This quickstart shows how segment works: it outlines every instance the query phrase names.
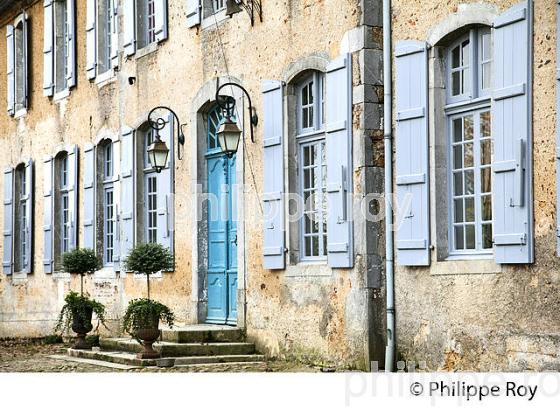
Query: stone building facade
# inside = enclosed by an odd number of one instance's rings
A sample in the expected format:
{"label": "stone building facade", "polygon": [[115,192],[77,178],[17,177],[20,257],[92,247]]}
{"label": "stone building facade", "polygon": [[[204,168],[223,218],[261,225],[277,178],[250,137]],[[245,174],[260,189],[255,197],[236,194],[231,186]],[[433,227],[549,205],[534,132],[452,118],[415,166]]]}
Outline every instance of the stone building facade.
{"label": "stone building facade", "polygon": [[[396,231],[396,298],[397,342],[400,358],[425,362],[430,369],[493,371],[547,370],[560,369],[560,320],[557,195],[557,38],[558,2],[550,0],[522,2],[516,1],[392,1],[392,38],[394,51],[396,167],[396,191],[399,198],[409,192],[420,207],[401,213],[402,229]],[[411,158],[406,143],[413,143],[417,160],[408,169],[406,162]],[[424,175],[426,179],[413,181],[406,175]],[[416,140],[411,140],[410,129],[414,129]]]}
{"label": "stone building facade", "polygon": [[[381,122],[382,100],[381,1],[354,0],[262,1],[262,20],[256,12],[253,25],[246,11],[226,17],[226,1],[120,0],[1,0],[0,5],[0,30],[8,40],[0,42],[0,61],[8,61],[8,70],[0,71],[0,95],[7,97],[8,108],[0,117],[4,204],[0,223],[3,227],[3,274],[0,279],[0,338],[50,335],[67,291],[79,288],[78,279],[59,269],[60,254],[75,247],[94,248],[105,265],[85,280],[87,293],[107,305],[113,335],[129,300],[145,296],[145,278],[124,270],[121,262],[135,242],[158,241],[173,250],[176,268],[152,278],[152,297],[172,307],[180,324],[223,323],[239,326],[264,354],[324,361],[361,368],[384,355],[382,224],[366,220],[361,197],[382,190]],[[248,99],[237,88],[225,87],[222,93],[236,98],[236,122],[243,128],[243,140],[233,160],[219,154],[215,131],[223,113],[215,105],[216,87],[230,81],[246,88],[259,117],[253,144],[249,136]],[[177,115],[179,123],[169,116],[161,135],[171,149],[168,167],[156,175],[145,161],[145,147],[155,136],[146,121],[151,108],[168,105]],[[317,206],[311,209],[325,220],[324,227],[309,228],[288,218],[292,206],[283,195],[314,190],[336,204],[332,216]],[[300,177],[312,171],[321,173],[327,164],[324,179]],[[333,141],[339,144],[323,157],[319,154]],[[176,137],[179,129],[187,139],[182,147]],[[205,199],[207,193],[215,194],[214,201]],[[269,153],[275,161],[264,161]]]}

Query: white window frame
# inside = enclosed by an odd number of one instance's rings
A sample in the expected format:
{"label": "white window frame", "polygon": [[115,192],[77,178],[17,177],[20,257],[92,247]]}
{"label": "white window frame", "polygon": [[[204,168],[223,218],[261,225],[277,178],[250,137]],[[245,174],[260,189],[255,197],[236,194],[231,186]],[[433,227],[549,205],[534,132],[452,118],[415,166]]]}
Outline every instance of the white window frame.
{"label": "white window frame", "polygon": [[[53,23],[54,37],[54,67],[53,78],[54,82],[55,98],[62,97],[69,93],[68,76],[68,66],[70,47],[69,35],[68,6],[67,0],[56,0],[53,2],[54,12],[54,19]],[[63,39],[61,44],[58,43],[58,38],[61,30]],[[59,7],[64,3],[64,13],[59,12]]]}
{"label": "white window frame", "polygon": [[[116,222],[116,209],[114,185],[113,181],[114,171],[114,155],[113,144],[111,140],[107,140],[101,145],[102,151],[102,161],[103,167],[102,174],[103,196],[102,200],[103,230],[103,236],[102,240],[103,246],[102,256],[103,266],[108,267],[113,266],[114,247]],[[108,201],[108,195],[111,195],[111,202]]]}
{"label": "white window frame", "polygon": [[[320,155],[326,148],[324,125],[324,105],[325,97],[324,92],[325,76],[323,72],[313,71],[302,77],[295,88],[296,96],[296,136],[297,170],[298,177],[297,184],[297,191],[303,202],[305,197],[304,191],[315,190],[319,196],[318,203],[322,204],[326,196],[326,185],[322,186],[326,181],[326,155]],[[325,225],[326,215],[322,212],[321,207],[313,210],[317,215],[319,220],[319,233],[311,233],[306,230],[306,219],[305,215],[306,203],[303,204],[304,213],[300,219],[298,233],[300,246],[299,261],[304,262],[327,261],[327,253],[324,245],[328,239]],[[314,164],[313,168],[318,169],[318,186],[306,186],[304,179],[305,172],[303,168],[310,168],[304,166],[304,152],[306,148],[312,146],[319,150],[319,158],[325,158],[325,163]],[[306,241],[307,237],[317,237],[319,254],[306,256]],[[313,118],[310,126],[303,126],[303,110],[311,108],[313,113]],[[302,93],[305,88],[312,91],[313,102],[304,105]]]}
{"label": "white window frame", "polygon": [[[114,72],[112,64],[112,36],[116,35],[113,6],[115,0],[97,0],[96,5],[96,20],[97,24],[96,31],[96,58],[97,62],[96,67],[96,83],[102,82],[113,76]],[[103,4],[104,8],[101,8],[101,1]],[[103,55],[104,59],[101,58]]]}
{"label": "white window frame", "polygon": [[[158,175],[151,166],[147,154],[147,147],[153,142],[155,135],[155,130],[148,126],[141,134],[143,139],[142,149],[143,163],[142,181],[143,199],[143,228],[144,242],[149,243],[157,243],[158,239],[157,212],[158,200],[157,196],[158,188]],[[155,185],[155,192],[153,189]]]}
{"label": "white window frame", "polygon": [[13,259],[13,272],[17,273],[23,271],[27,255],[27,237],[26,233],[27,227],[27,199],[26,192],[27,186],[26,169],[24,163],[21,163],[14,168],[14,186],[13,194],[14,214]]}
{"label": "white window frame", "polygon": [[59,223],[60,241],[60,254],[57,256],[61,256],[66,252],[70,250],[71,220],[70,209],[71,205],[68,191],[69,185],[69,160],[68,153],[65,153],[58,157],[59,182],[60,202],[60,219]]}
{"label": "white window frame", "polygon": [[136,7],[136,36],[138,47],[137,51],[158,43],[155,32],[156,32],[156,19],[155,8],[156,10],[155,0],[137,0]]}
{"label": "white window frame", "polygon": [[[480,127],[480,114],[487,111],[491,113],[490,89],[482,89],[482,68],[484,64],[491,64],[491,58],[482,59],[482,37],[491,33],[490,28],[484,27],[474,27],[453,42],[447,49],[447,60],[445,74],[447,89],[447,104],[445,108],[446,122],[447,163],[448,197],[448,259],[481,258],[490,257],[494,254],[492,247],[484,249],[482,241],[482,225],[491,225],[491,221],[482,221],[481,201],[483,196],[488,196],[492,199],[492,193],[481,193],[481,169],[491,169],[491,159],[488,165],[481,165],[481,157],[480,146],[481,142]],[[454,180],[454,164],[453,147],[460,144],[454,142],[453,120],[471,115],[473,119],[473,136],[472,140],[473,148],[473,163],[467,172],[473,171],[473,178],[474,193],[465,196],[472,196],[474,203],[474,220],[472,224],[475,228],[475,249],[466,249],[466,234],[464,238],[463,249],[457,249],[454,226],[465,225],[466,210],[463,209],[463,222],[457,222],[455,218],[455,199],[459,200],[459,196],[455,195]],[[452,69],[452,51],[469,39],[469,73],[468,80],[470,87],[464,94],[452,96],[452,72],[457,70]],[[462,196],[464,197],[465,180],[462,181]],[[490,37],[490,57],[491,55],[491,47],[492,37]],[[463,150],[462,150],[462,162],[465,158]]]}
{"label": "white window frame", "polygon": [[[26,18],[25,14],[21,14],[14,22],[14,98],[15,110],[14,117],[19,117],[27,112],[27,104],[28,104],[26,92],[27,74],[28,76],[27,68],[28,54],[26,33],[24,27]],[[21,66],[18,66],[18,40],[21,40]]]}

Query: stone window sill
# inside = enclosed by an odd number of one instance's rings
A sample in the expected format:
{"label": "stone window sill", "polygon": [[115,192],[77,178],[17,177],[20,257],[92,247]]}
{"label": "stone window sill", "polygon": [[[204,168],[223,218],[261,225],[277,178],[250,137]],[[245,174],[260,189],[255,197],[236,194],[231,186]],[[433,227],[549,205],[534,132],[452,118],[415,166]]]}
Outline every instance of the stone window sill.
{"label": "stone window sill", "polygon": [[68,98],[70,94],[70,90],[67,88],[54,94],[53,101],[55,102],[59,102],[64,100]]}
{"label": "stone window sill", "polygon": [[226,15],[226,9],[222,10],[217,13],[206,16],[203,19],[200,26],[201,30],[212,29],[210,28],[215,28],[216,25],[219,25],[225,21],[230,18],[230,17]]}
{"label": "stone window sill", "polygon": [[100,89],[107,85],[112,83],[116,81],[117,77],[116,77],[113,69],[109,69],[109,70],[103,73],[98,75],[95,80],[95,83],[98,87]]}
{"label": "stone window sill", "polygon": [[137,50],[135,54],[135,57],[137,60],[147,56],[156,52],[159,48],[159,43],[157,42],[153,42]]}
{"label": "stone window sill", "polygon": [[286,267],[284,277],[332,277],[332,268],[329,267],[326,260],[319,260],[317,261],[303,261],[298,263],[294,265],[289,265]]}
{"label": "stone window sill", "polygon": [[477,258],[467,259],[464,258],[460,259],[449,259],[442,261],[437,261],[433,262],[430,268],[430,275],[455,275],[492,274],[501,273],[503,270],[501,265],[495,263],[492,255],[486,256],[477,255]]}

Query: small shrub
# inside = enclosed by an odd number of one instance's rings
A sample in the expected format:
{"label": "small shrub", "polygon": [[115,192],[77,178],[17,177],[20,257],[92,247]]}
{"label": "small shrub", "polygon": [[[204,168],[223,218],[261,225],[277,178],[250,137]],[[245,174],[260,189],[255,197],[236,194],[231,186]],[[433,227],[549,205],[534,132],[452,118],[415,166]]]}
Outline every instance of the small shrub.
{"label": "small shrub", "polygon": [[65,304],[61,310],[54,331],[57,332],[64,332],[70,328],[75,313],[79,315],[84,321],[87,320],[86,313],[87,308],[90,307],[96,315],[98,320],[97,329],[100,323],[101,324],[106,327],[105,322],[105,309],[104,305],[94,300],[90,299],[86,296],[80,295],[75,292],[69,292],[65,298]]}
{"label": "small shrub", "polygon": [[97,347],[99,346],[99,335],[87,335],[85,339],[88,344],[92,346]]}
{"label": "small shrub", "polygon": [[170,270],[174,268],[174,264],[173,257],[168,249],[157,243],[141,243],[132,249],[124,261],[124,265],[127,270],[144,274],[153,274],[160,271]]}
{"label": "small shrub", "polygon": [[174,321],[174,314],[168,307],[158,302],[143,298],[141,299],[135,299],[130,301],[124,316],[123,319],[123,331],[136,338],[136,332],[137,330],[151,325],[153,318],[157,317],[158,321],[161,320],[165,322],[169,327],[173,327]]}
{"label": "small shrub", "polygon": [[62,267],[64,271],[76,274],[85,274],[94,272],[99,269],[100,269],[101,263],[95,252],[91,249],[82,249],[78,248],[71,251],[67,252],[62,255]]}

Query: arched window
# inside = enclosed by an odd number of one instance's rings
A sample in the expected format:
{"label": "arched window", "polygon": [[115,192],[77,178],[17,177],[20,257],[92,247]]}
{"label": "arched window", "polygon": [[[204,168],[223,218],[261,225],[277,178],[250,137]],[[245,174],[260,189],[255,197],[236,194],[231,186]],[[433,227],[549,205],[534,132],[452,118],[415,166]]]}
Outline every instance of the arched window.
{"label": "arched window", "polygon": [[447,104],[445,109],[447,117],[447,139],[449,147],[450,224],[449,241],[449,255],[469,253],[492,253],[492,198],[491,169],[492,155],[491,110],[490,102],[492,40],[489,28],[475,26],[448,46],[446,71]]}
{"label": "arched window", "polygon": [[98,144],[97,151],[97,202],[100,206],[97,209],[97,245],[98,253],[102,260],[104,266],[112,266],[114,261],[115,251],[117,211],[116,213],[117,200],[114,183],[116,174],[115,169],[115,161],[113,141],[109,139],[105,139]]}
{"label": "arched window", "polygon": [[138,184],[137,188],[139,209],[138,210],[139,222],[138,236],[140,242],[151,243],[156,243],[158,239],[158,219],[157,215],[158,205],[158,191],[159,187],[158,180],[158,175],[150,164],[147,153],[147,149],[151,145],[155,138],[155,131],[146,124],[137,132],[138,140],[137,146],[139,150],[138,155],[138,163],[143,165],[138,168]]}

